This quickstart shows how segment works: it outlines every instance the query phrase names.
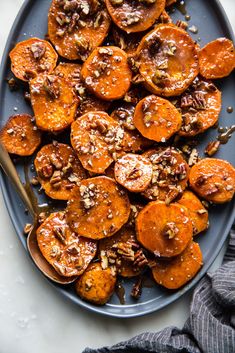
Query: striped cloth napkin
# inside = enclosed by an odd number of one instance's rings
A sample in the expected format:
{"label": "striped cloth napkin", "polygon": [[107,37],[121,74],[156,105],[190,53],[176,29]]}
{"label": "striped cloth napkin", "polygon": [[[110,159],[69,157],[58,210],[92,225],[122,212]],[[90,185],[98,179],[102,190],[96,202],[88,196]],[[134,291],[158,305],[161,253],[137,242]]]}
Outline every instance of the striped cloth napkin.
{"label": "striped cloth napkin", "polygon": [[157,333],[143,333],[127,341],[119,343],[112,347],[107,347],[95,350],[87,348],[83,353],[140,353],[145,352],[168,353],[235,353],[235,225],[230,233],[230,239],[228,248],[224,258],[223,264],[218,270],[213,273],[208,273],[200,282],[194,292],[190,310],[190,316],[182,330],[175,327],[168,327]]}

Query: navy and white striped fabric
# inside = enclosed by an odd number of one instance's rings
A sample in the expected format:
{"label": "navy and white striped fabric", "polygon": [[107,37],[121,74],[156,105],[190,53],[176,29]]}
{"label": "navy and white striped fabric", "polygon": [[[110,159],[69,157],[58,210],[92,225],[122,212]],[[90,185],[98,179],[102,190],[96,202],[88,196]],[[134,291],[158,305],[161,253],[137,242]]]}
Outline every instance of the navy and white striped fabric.
{"label": "navy and white striped fabric", "polygon": [[125,342],[122,342],[112,347],[108,347],[95,350],[87,348],[83,353],[140,353],[145,352],[168,353],[235,353],[235,227],[230,234],[230,240],[228,248],[224,258],[223,265],[214,273],[209,273],[203,278],[195,289],[191,305],[190,316],[182,330],[175,327],[168,327],[157,333],[144,333],[133,338]]}

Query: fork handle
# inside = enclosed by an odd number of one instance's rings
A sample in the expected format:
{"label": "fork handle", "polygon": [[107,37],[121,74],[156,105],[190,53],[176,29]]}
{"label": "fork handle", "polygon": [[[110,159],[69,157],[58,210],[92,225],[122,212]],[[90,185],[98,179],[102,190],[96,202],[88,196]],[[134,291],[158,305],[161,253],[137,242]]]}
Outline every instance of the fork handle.
{"label": "fork handle", "polygon": [[12,183],[22,200],[29,211],[34,218],[35,212],[32,203],[21,181],[14,165],[7,151],[1,142],[0,143],[0,164],[5,173]]}

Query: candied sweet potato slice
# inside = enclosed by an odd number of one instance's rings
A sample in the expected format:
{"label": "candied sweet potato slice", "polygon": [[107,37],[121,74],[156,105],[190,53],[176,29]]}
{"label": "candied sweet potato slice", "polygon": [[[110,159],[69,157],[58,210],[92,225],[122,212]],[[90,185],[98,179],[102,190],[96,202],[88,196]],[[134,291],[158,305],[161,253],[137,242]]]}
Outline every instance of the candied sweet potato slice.
{"label": "candied sweet potato slice", "polygon": [[156,256],[171,257],[178,255],[184,250],[192,238],[193,230],[191,221],[189,217],[189,213],[187,209],[181,205],[174,203],[167,206],[164,202],[158,201],[150,202],[150,203],[142,209],[136,219],[136,225],[137,239],[142,245]]}
{"label": "candied sweet potato slice", "polygon": [[235,51],[234,46],[232,41],[226,38],[219,38],[204,46],[199,52],[199,60],[200,74],[207,79],[215,79],[222,78],[227,76],[234,70],[235,66]]}
{"label": "candied sweet potato slice", "polygon": [[153,174],[151,183],[147,189],[142,193],[145,197],[151,200],[159,200],[164,201],[168,204],[173,201],[176,197],[180,195],[186,187],[189,175],[189,167],[185,160],[180,152],[173,148],[169,147],[163,148],[152,149],[144,153],[143,156],[149,158],[152,163],[153,167]]}
{"label": "candied sweet potato slice", "polygon": [[53,144],[46,145],[38,152],[34,162],[35,168],[38,175],[38,179],[40,183],[46,194],[50,197],[54,199],[63,200],[67,200],[70,198],[72,191],[75,186],[80,184],[81,180],[85,179],[87,175],[76,155],[73,150],[69,145],[54,142]]}
{"label": "candied sweet potato slice", "polygon": [[109,300],[115,289],[116,281],[116,275],[113,269],[109,267],[105,269],[102,269],[101,264],[98,262],[89,265],[87,269],[83,274],[75,283],[75,289],[79,297],[89,302],[93,303],[97,305],[104,305]]}
{"label": "candied sweet potato slice", "polygon": [[106,47],[99,47],[94,50],[83,65],[81,72],[81,74],[86,86],[91,93],[95,94],[98,98],[106,100],[113,100],[122,98],[129,89],[131,83],[132,73],[129,67],[127,60],[127,55],[124,51],[117,47],[113,46]]}
{"label": "candied sweet potato slice", "polygon": [[14,154],[21,156],[28,156],[32,155],[41,143],[41,132],[37,128],[34,122],[34,118],[27,114],[18,114],[10,117],[5,125],[0,132],[0,140],[3,144],[9,153]]}
{"label": "candied sweet potato slice", "polygon": [[72,229],[80,235],[83,236],[94,239],[100,239],[108,237],[116,233],[128,220],[130,212],[130,205],[128,195],[113,179],[102,176],[91,178],[82,181],[79,188],[75,189],[68,203],[67,210],[67,219]]}
{"label": "candied sweet potato slice", "polygon": [[99,256],[103,267],[112,266],[116,268],[118,274],[124,277],[128,277],[128,278],[137,276],[145,269],[148,262],[143,250],[140,245],[137,241],[134,228],[124,226],[120,231],[111,237],[100,240],[99,245]]}
{"label": "candied sweet potato slice", "polygon": [[110,18],[106,9],[102,2],[91,0],[76,0],[70,1],[62,0],[53,0],[49,11],[48,20],[48,32],[50,40],[55,46],[58,53],[63,57],[70,60],[75,60],[77,59],[85,61],[93,49],[101,44],[105,38],[108,32],[111,23]]}
{"label": "candied sweet potato slice", "polygon": [[37,125],[40,129],[54,133],[55,132],[60,132],[70,126],[70,125],[74,120],[79,100],[75,94],[72,87],[71,82],[58,72],[55,72],[50,75],[39,75],[30,81],[30,89],[31,101],[35,116]]}
{"label": "candied sweet potato slice", "polygon": [[45,258],[55,269],[59,274],[65,277],[77,276],[83,273],[96,254],[97,246],[95,241],[81,237],[80,237],[71,230],[66,222],[65,216],[65,212],[57,212],[51,214],[37,230],[37,241],[41,252]]}
{"label": "candied sweet potato slice", "polygon": [[42,73],[49,74],[53,71],[56,66],[58,56],[56,52],[50,43],[44,40],[36,38],[31,38],[24,41],[18,43],[12,50],[9,55],[11,60],[11,69],[15,76],[21,80],[28,81],[33,78]]}
{"label": "candied sweet potato slice", "polygon": [[146,88],[157,95],[168,96],[176,96],[184,92],[199,73],[199,68],[197,52],[193,39],[183,30],[172,24],[160,24],[142,39],[137,49],[137,62],[139,62],[139,71],[145,82]]}
{"label": "candied sweet potato slice", "polygon": [[124,131],[117,122],[112,119],[106,112],[90,112],[77,119],[71,126],[71,142],[84,168],[92,172],[99,174],[104,173],[111,163],[113,163],[115,151],[120,151],[126,143],[126,140]]}
{"label": "candied sweet potato slice", "polygon": [[165,0],[147,0],[139,1],[135,0],[131,1],[127,0],[105,0],[106,5],[109,13],[113,21],[116,25],[127,33],[144,31],[152,26],[164,10],[165,6]]}
{"label": "candied sweet potato slice", "polygon": [[176,99],[175,105],[181,111],[182,115],[182,125],[178,135],[185,136],[194,136],[205,131],[209,128],[215,125],[218,120],[221,109],[221,93],[214,84],[210,82],[197,77],[193,82],[193,83],[180,97]]}
{"label": "candied sweet potato slice", "polygon": [[129,153],[118,159],[115,165],[114,172],[116,181],[121,185],[127,189],[132,192],[142,192],[147,189],[151,181],[153,172],[151,160],[140,155],[132,154]]}
{"label": "candied sweet potato slice", "polygon": [[199,234],[207,229],[209,225],[208,218],[208,212],[201,202],[194,193],[188,190],[186,190],[183,194],[181,198],[177,201],[180,204],[184,206],[188,209],[190,218],[192,222],[193,228],[193,235]]}
{"label": "candied sweet potato slice", "polygon": [[233,198],[235,190],[235,170],[233,166],[228,162],[224,160],[212,158],[205,158],[197,163],[192,167],[190,171],[189,178],[190,187],[194,190],[196,194],[205,199],[214,203],[224,203],[229,201]]}
{"label": "candied sweet potato slice", "polygon": [[169,289],[177,289],[181,287],[193,278],[197,274],[201,267],[203,263],[203,259],[201,250],[199,244],[191,242],[183,252],[175,258],[167,260],[160,260],[156,261],[156,266],[152,268],[152,273],[154,278],[157,283]]}
{"label": "candied sweet potato slice", "polygon": [[135,126],[143,136],[151,140],[158,142],[164,142],[168,139],[180,129],[182,121],[181,115],[174,105],[167,100],[156,96],[152,95],[146,97],[138,103],[135,109],[134,117],[133,121]]}

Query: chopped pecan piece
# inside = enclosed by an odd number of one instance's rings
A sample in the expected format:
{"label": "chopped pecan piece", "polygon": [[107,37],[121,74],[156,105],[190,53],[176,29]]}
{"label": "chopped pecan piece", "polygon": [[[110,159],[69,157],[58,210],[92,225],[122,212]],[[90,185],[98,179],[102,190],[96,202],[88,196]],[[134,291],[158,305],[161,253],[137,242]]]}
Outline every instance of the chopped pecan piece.
{"label": "chopped pecan piece", "polygon": [[134,258],[134,262],[133,265],[137,268],[142,268],[148,265],[148,261],[142,249],[139,249],[135,254]]}
{"label": "chopped pecan piece", "polygon": [[54,233],[55,235],[58,239],[59,240],[63,243],[62,244],[66,245],[66,228],[63,226],[57,226],[55,227],[54,228]]}
{"label": "chopped pecan piece", "polygon": [[35,60],[39,60],[44,56],[46,49],[46,47],[44,43],[35,43],[31,45],[31,49],[30,47],[32,53]]}
{"label": "chopped pecan piece", "polygon": [[134,284],[131,292],[131,296],[135,299],[136,299],[140,298],[142,291],[142,278],[138,278],[138,279],[135,284]]}
{"label": "chopped pecan piece", "polygon": [[205,150],[205,154],[207,154],[209,156],[213,156],[218,150],[220,146],[220,142],[218,141],[213,141],[209,143],[208,144]]}
{"label": "chopped pecan piece", "polygon": [[165,227],[163,231],[163,234],[169,237],[169,239],[172,239],[178,234],[179,230],[175,223],[173,222],[168,222]]}

